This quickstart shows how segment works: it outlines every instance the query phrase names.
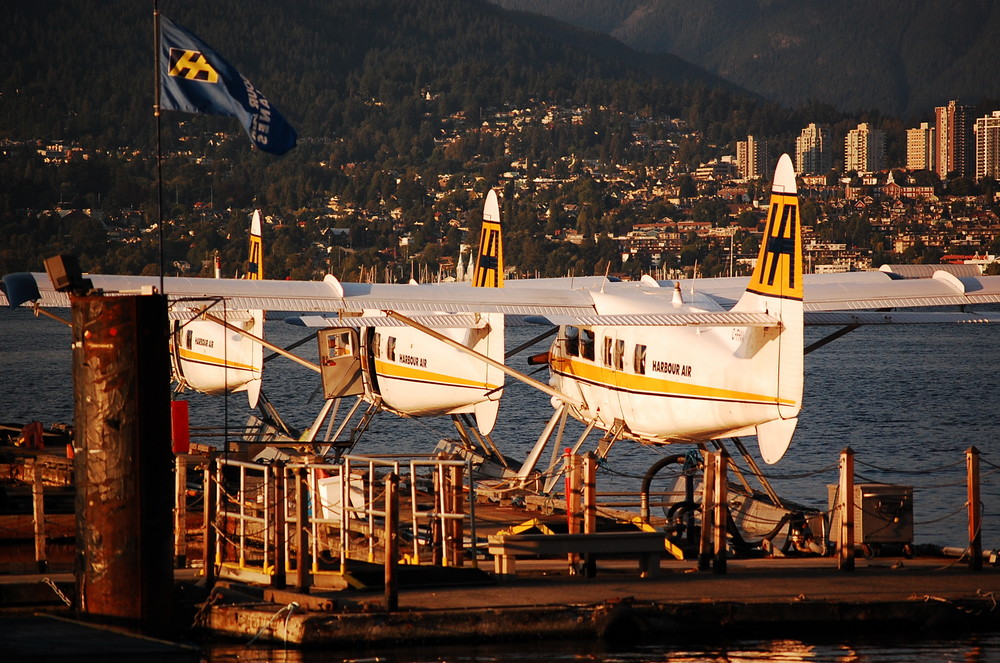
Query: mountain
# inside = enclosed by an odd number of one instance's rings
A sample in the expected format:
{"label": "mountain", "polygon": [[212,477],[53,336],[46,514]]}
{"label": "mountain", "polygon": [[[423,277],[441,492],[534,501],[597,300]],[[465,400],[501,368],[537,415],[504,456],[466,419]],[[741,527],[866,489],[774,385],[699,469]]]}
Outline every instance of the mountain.
{"label": "mountain", "polygon": [[[348,133],[371,116],[373,105],[385,109],[429,96],[438,99],[443,114],[484,104],[521,103],[530,98],[573,99],[621,94],[623,86],[639,86],[654,106],[669,105],[676,113],[695,88],[727,89],[746,99],[752,98],[724,81],[672,55],[639,54],[609,37],[554,21],[505,12],[482,0],[283,0],[218,0],[208,3],[192,0],[160,0],[159,12],[192,31],[240,69],[306,137]],[[5,5],[6,40],[0,41],[0,56],[6,64],[0,71],[0,138],[77,139],[88,136],[104,143],[150,143],[153,83],[152,8],[148,3],[117,0],[82,5],[74,0],[15,0]],[[419,115],[409,108],[409,121],[419,123]]]}
{"label": "mountain", "polygon": [[694,3],[683,0],[544,0],[494,0],[507,9],[535,12],[609,35],[638,50],[653,53],[670,53],[696,64],[734,84],[794,109],[809,101],[820,101],[843,111],[875,108],[884,114],[928,118],[934,107],[954,98],[971,105],[985,98],[1000,98],[1000,80],[995,75],[1000,56],[1000,4],[991,0],[787,0],[703,0]]}

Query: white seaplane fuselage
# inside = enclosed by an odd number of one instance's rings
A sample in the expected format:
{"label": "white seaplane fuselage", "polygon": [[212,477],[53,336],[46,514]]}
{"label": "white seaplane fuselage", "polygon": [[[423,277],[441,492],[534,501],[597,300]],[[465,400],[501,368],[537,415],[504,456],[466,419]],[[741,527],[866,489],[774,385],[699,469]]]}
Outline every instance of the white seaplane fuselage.
{"label": "white seaplane fuselage", "polygon": [[[618,420],[626,425],[631,437],[654,443],[706,439],[735,434],[778,416],[778,406],[797,407],[795,399],[780,397],[773,371],[754,370],[755,365],[775,365],[777,360],[779,328],[649,326],[579,326],[562,326],[550,352],[551,386],[578,400],[579,405],[570,404],[571,414],[585,423],[595,421],[598,428],[609,430]],[[686,313],[723,310],[708,298],[697,298],[698,305],[679,302],[675,293],[650,290],[639,293],[603,293],[594,297],[601,315],[627,314]]]}

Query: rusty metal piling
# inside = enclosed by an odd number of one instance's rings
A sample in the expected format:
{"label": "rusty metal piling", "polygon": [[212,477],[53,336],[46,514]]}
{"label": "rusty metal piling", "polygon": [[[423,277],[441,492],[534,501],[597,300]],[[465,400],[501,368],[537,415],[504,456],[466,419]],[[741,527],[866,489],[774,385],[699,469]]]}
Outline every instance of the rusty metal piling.
{"label": "rusty metal piling", "polygon": [[165,296],[159,295],[109,297],[98,295],[72,296],[75,415],[74,467],[76,486],[77,553],[76,562],[78,610],[90,618],[158,635],[169,629],[173,588],[172,510],[174,497],[170,438],[168,328]]}

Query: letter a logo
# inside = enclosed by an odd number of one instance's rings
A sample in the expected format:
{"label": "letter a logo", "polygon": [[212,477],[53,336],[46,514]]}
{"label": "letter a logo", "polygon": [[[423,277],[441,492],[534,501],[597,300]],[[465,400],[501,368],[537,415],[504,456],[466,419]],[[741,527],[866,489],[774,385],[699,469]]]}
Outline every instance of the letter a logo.
{"label": "letter a logo", "polygon": [[169,72],[170,76],[209,83],[217,83],[219,79],[219,73],[207,61],[203,54],[197,51],[174,48],[170,48],[170,67]]}

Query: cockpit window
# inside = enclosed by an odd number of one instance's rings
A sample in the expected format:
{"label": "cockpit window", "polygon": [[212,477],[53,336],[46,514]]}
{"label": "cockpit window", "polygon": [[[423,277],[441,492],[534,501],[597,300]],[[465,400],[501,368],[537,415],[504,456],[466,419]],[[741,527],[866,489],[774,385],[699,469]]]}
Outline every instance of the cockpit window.
{"label": "cockpit window", "polygon": [[595,336],[593,330],[584,328],[580,329],[580,357],[593,361],[595,357]]}
{"label": "cockpit window", "polygon": [[646,345],[641,344],[637,344],[634,349],[633,366],[636,374],[646,374]]}
{"label": "cockpit window", "polygon": [[572,326],[567,326],[565,329],[565,351],[568,356],[579,356],[579,340],[580,332],[579,328]]}

